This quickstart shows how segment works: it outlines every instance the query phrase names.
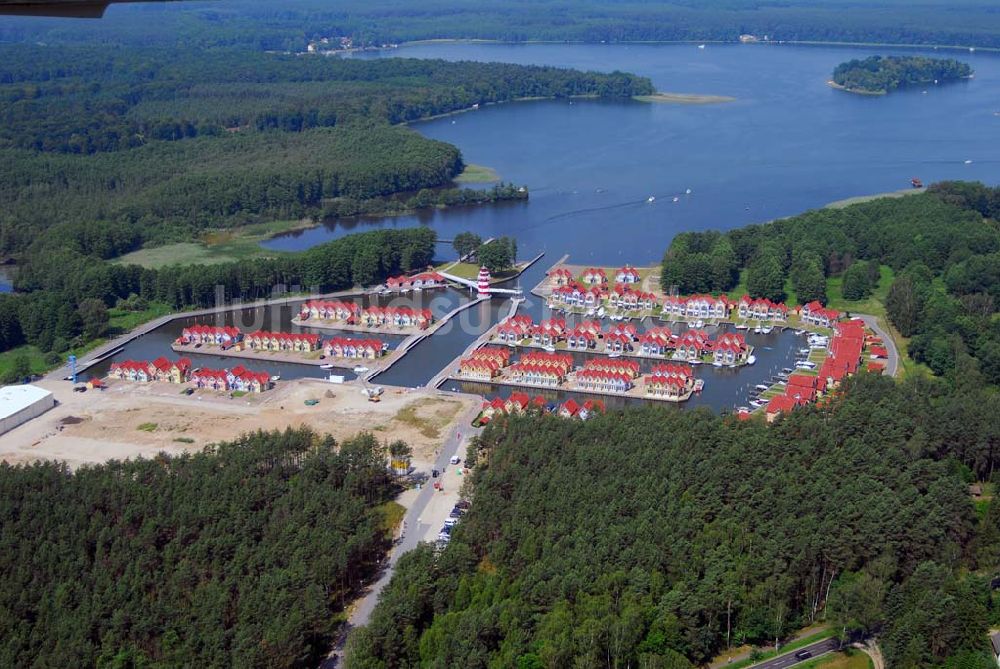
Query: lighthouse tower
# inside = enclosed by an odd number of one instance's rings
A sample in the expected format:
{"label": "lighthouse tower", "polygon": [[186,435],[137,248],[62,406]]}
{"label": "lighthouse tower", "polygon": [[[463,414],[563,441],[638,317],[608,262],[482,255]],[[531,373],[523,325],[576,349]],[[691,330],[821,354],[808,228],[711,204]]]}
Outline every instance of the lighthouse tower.
{"label": "lighthouse tower", "polygon": [[490,283],[491,277],[489,270],[485,266],[481,266],[478,276],[477,285],[479,297],[490,297],[491,293]]}

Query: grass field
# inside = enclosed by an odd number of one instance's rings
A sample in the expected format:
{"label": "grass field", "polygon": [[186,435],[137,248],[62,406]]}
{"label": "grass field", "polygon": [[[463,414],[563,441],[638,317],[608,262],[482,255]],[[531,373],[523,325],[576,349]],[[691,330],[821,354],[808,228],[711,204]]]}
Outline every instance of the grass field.
{"label": "grass field", "polygon": [[417,429],[424,436],[430,439],[440,438],[441,430],[452,422],[463,405],[457,402],[427,398],[414,402],[400,410],[393,419]]}
{"label": "grass field", "polygon": [[873,663],[868,655],[858,650],[850,649],[841,652],[831,653],[803,663],[796,665],[797,669],[817,669],[821,667],[824,669],[873,669]]}
{"label": "grass field", "polygon": [[239,228],[206,232],[197,241],[183,242],[141,249],[117,258],[114,262],[125,264],[134,264],[153,269],[173,264],[213,264],[257,257],[279,255],[279,253],[265,249],[260,246],[261,242],[279,233],[308,228],[314,225],[311,221],[275,221],[244,226]]}
{"label": "grass field", "polygon": [[479,183],[492,183],[500,181],[500,176],[496,171],[488,167],[472,164],[466,164],[464,171],[453,179],[457,183],[466,183],[470,184]]}

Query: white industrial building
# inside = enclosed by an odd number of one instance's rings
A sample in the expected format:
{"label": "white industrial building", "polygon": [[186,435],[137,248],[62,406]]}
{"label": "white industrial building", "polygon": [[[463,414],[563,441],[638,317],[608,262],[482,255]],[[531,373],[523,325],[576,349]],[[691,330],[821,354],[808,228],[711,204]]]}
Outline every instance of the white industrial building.
{"label": "white industrial building", "polygon": [[13,385],[0,388],[0,434],[5,433],[34,418],[39,416],[55,406],[56,402],[52,393],[42,388],[32,385]]}

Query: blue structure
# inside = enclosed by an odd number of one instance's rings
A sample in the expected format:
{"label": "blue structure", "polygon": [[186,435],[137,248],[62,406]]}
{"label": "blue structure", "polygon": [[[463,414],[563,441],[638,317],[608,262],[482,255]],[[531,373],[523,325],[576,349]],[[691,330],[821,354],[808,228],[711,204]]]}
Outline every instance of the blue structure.
{"label": "blue structure", "polygon": [[77,358],[75,354],[70,354],[68,357],[68,363],[70,367],[71,373],[71,382],[76,385],[77,379],[77,372],[76,368]]}

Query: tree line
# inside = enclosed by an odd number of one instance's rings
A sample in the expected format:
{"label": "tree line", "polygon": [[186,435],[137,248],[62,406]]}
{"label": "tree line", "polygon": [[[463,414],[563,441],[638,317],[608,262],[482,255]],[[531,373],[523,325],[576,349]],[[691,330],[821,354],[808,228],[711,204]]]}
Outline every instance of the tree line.
{"label": "tree line", "polygon": [[0,558],[0,662],[5,666],[81,666],[136,667],[220,666],[315,667],[331,646],[343,610],[377,568],[392,540],[378,507],[399,491],[388,471],[387,446],[367,433],[343,442],[302,429],[250,434],[193,454],[111,462],[72,470],[65,464],[49,462],[23,466],[0,465],[0,503],[3,509],[0,538],[6,548]]}
{"label": "tree line", "polygon": [[832,79],[834,83],[848,90],[872,93],[887,93],[894,90],[911,86],[938,84],[971,77],[974,71],[968,64],[952,59],[929,58],[916,56],[871,56],[864,59],[854,59],[840,64],[833,71]]}
{"label": "tree line", "polygon": [[87,312],[79,307],[96,302],[109,307],[129,298],[166,304],[175,309],[215,306],[218,299],[248,301],[270,297],[277,288],[331,292],[359,285],[374,285],[395,274],[426,268],[433,261],[436,232],[423,227],[399,230],[379,230],[349,235],[295,254],[269,258],[204,265],[174,265],[156,269],[97,261],[92,257],[65,248],[42,255],[19,270],[15,285],[17,293],[0,295],[0,350],[7,350],[28,342],[45,351],[64,352],[78,337],[87,335]]}
{"label": "tree line", "polygon": [[968,497],[967,482],[995,470],[1000,458],[997,396],[981,388],[958,389],[936,379],[901,382],[864,374],[828,405],[801,409],[773,425],[696,411],[667,411],[653,407],[616,412],[583,422],[547,417],[511,418],[490,426],[470,449],[472,507],[439,555],[429,546],[403,556],[367,627],[351,636],[346,665],[351,669],[410,667],[691,667],[701,665],[726,648],[775,642],[801,627],[824,620],[846,639],[877,633],[888,666],[900,668],[968,666],[985,669],[993,664],[985,629],[1000,617],[988,580],[1000,567],[1000,503],[993,501],[978,518]]}
{"label": "tree line", "polygon": [[884,198],[839,209],[828,208],[761,225],[754,225],[726,232],[683,233],[675,237],[664,257],[661,279],[664,290],[684,293],[729,291],[736,287],[741,270],[745,272],[747,289],[752,296],[784,301],[792,288],[799,303],[826,300],[827,279],[840,276],[843,298],[860,301],[870,296],[879,283],[883,266],[894,274],[885,305],[890,320],[905,337],[912,337],[907,352],[939,375],[973,376],[992,384],[1000,384],[1000,334],[996,318],[1000,301],[1000,226],[995,218],[1000,212],[1000,190],[979,184],[947,181],[930,187],[927,193],[898,198]]}
{"label": "tree line", "polygon": [[807,0],[793,0],[772,4],[749,0],[718,2],[623,2],[607,0],[428,0],[417,7],[406,0],[348,0],[332,5],[321,0],[291,0],[274,6],[248,0],[232,0],[224,10],[195,7],[146,8],[130,6],[108,14],[99,22],[72,25],[44,19],[21,19],[0,25],[0,40],[9,42],[132,45],[149,47],[178,45],[186,49],[205,48],[305,52],[308,44],[323,38],[351,37],[356,46],[441,38],[487,39],[521,43],[528,40],[585,42],[658,41],[735,41],[745,32],[780,40],[1000,46],[1000,31],[995,24],[991,0],[963,0],[960,12],[945,0],[928,0],[917,4],[903,0],[882,0],[862,4],[841,0],[818,3]]}

